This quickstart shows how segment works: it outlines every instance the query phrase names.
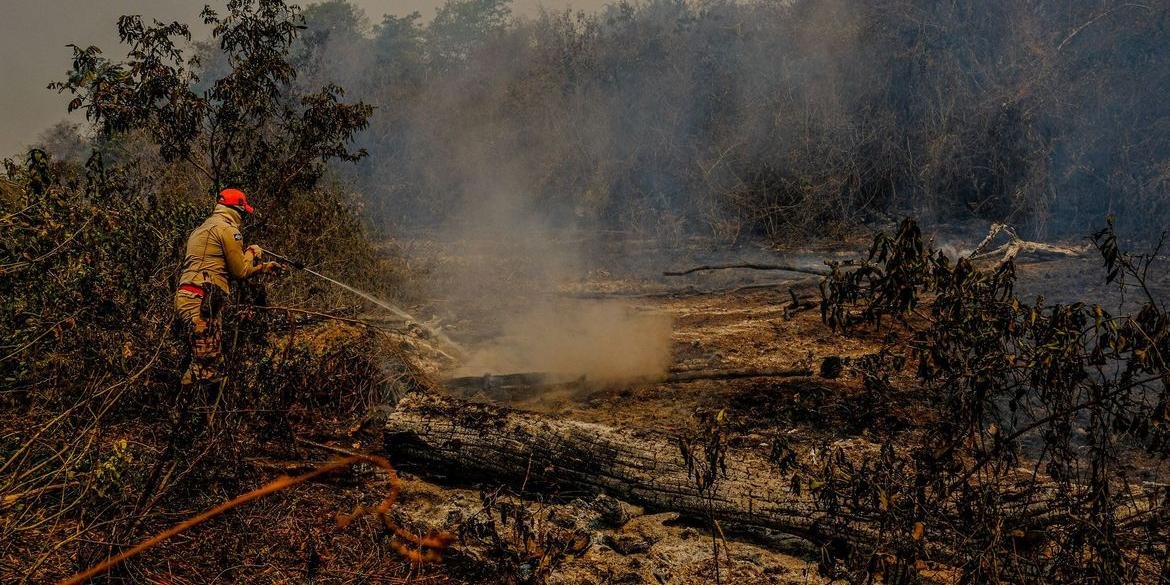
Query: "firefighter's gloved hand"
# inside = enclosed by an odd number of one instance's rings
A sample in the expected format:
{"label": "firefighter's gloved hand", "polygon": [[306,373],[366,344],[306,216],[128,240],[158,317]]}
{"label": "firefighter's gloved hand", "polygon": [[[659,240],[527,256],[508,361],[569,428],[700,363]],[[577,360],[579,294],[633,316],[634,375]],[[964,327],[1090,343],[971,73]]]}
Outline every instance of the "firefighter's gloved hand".
{"label": "firefighter's gloved hand", "polygon": [[251,253],[255,261],[259,261],[263,256],[263,251],[261,247],[254,244],[249,246],[245,249],[245,253]]}
{"label": "firefighter's gloved hand", "polygon": [[261,264],[260,269],[261,272],[267,274],[274,274],[279,275],[285,273],[285,268],[280,262],[270,261]]}

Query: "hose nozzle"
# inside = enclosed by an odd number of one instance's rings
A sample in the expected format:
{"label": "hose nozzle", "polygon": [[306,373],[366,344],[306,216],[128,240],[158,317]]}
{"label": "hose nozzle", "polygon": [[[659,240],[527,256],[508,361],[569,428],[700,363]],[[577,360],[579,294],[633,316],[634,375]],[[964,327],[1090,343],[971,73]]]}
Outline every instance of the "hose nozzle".
{"label": "hose nozzle", "polygon": [[274,258],[278,261],[289,265],[299,270],[304,270],[306,266],[302,262],[294,260],[276,253],[269,250],[264,250],[264,253]]}

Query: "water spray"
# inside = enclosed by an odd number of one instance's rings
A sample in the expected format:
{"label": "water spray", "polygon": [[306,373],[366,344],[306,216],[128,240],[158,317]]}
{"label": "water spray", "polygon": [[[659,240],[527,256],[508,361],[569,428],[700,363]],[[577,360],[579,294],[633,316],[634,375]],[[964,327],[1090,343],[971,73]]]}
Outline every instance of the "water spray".
{"label": "water spray", "polygon": [[436,328],[426,324],[396,306],[347,284],[308,268],[302,263],[265,249],[263,253],[281,262],[346,290],[362,298],[423,329],[447,346],[455,351],[458,358],[468,355],[464,348]]}

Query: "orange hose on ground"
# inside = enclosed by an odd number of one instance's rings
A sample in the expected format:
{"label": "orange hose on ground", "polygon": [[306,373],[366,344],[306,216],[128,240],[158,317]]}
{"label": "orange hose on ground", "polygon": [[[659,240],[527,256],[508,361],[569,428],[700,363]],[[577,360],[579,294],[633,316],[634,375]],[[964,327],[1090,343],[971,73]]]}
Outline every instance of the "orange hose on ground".
{"label": "orange hose on ground", "polygon": [[[420,548],[441,549],[449,545],[454,540],[450,535],[437,534],[420,537],[401,528],[386,515],[397,498],[400,486],[395,470],[386,458],[370,455],[354,455],[328,463],[297,477],[282,476],[255,490],[246,493],[180,523],[139,543],[132,548],[61,581],[59,585],[79,585],[112,569],[122,563],[187,530],[244,504],[292,487],[319,476],[363,462],[378,466],[389,474],[391,486],[390,492],[373,513],[396,535]],[[395,544],[395,549],[415,562],[438,559],[437,551],[433,550],[424,553]],[[343,527],[360,514],[356,514],[343,522],[338,520]]]}

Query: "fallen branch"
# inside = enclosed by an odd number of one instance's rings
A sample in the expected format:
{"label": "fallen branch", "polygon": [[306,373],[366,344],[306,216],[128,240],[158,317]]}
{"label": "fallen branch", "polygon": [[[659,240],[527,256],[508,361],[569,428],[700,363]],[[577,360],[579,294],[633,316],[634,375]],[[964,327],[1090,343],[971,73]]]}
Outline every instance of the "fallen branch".
{"label": "fallen branch", "polygon": [[360,463],[369,463],[377,466],[388,472],[390,479],[390,494],[373,510],[367,511],[359,506],[352,515],[338,515],[339,526],[345,527],[357,517],[368,513],[376,516],[401,539],[415,545],[416,551],[394,543],[396,550],[414,561],[434,560],[454,539],[448,534],[434,534],[423,537],[417,536],[398,526],[387,515],[397,498],[401,486],[395,471],[386,458],[369,455],[355,455],[325,464],[307,473],[294,477],[282,476],[255,490],[246,493],[180,523],[141,542],[130,549],[93,566],[62,581],[60,585],[79,585],[114,568],[124,562],[185,531],[247,503],[290,488],[322,475]]}
{"label": "fallen branch", "polygon": [[798,297],[794,288],[790,288],[789,291],[791,302],[784,307],[783,314],[785,319],[790,319],[798,313],[807,310],[819,307],[820,303],[816,296],[808,296]]}
{"label": "fallen branch", "polygon": [[775,271],[784,271],[816,275],[817,276],[828,276],[830,272],[826,271],[789,265],[758,264],[754,263],[739,263],[737,264],[707,265],[699,266],[684,270],[678,271],[664,271],[663,276],[681,276],[701,271],[733,269],[745,269]]}
{"label": "fallen branch", "polygon": [[[467,376],[448,379],[443,383],[447,388],[468,396],[483,392],[493,399],[502,400],[512,400],[523,397],[536,391],[563,386],[583,386],[589,382],[585,376],[570,378],[543,372],[526,372],[506,374],[485,374],[481,376]],[[807,368],[740,368],[736,369],[701,369],[669,372],[664,378],[647,378],[646,381],[656,381],[668,383],[686,382],[701,380],[720,380],[762,377],[800,377],[813,375],[813,371]]]}
{"label": "fallen branch", "polygon": [[[701,289],[691,286],[684,288],[643,292],[639,293],[622,291],[616,292],[582,291],[552,293],[558,296],[577,299],[633,299],[656,298],[675,298],[732,294],[746,291],[759,290],[772,290],[776,292],[782,292],[785,287],[806,283],[804,278],[799,280],[785,280],[711,289]],[[809,278],[813,281],[819,280]]]}
{"label": "fallen branch", "polygon": [[[1013,260],[1021,254],[1032,254],[1040,256],[1053,256],[1079,258],[1083,257],[1090,246],[1088,245],[1078,248],[1035,242],[1022,239],[1011,226],[1003,224],[993,224],[988,234],[976,247],[970,254],[970,258],[974,260],[999,256],[1002,262]],[[1008,238],[1008,242],[990,251],[985,250],[999,234],[1005,234]]]}
{"label": "fallen branch", "polygon": [[15,504],[22,499],[36,497],[52,491],[80,486],[80,482],[74,481],[69,482],[64,482],[45,486],[13,494],[7,494],[0,498],[0,508],[8,507]]}

